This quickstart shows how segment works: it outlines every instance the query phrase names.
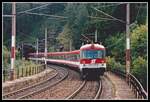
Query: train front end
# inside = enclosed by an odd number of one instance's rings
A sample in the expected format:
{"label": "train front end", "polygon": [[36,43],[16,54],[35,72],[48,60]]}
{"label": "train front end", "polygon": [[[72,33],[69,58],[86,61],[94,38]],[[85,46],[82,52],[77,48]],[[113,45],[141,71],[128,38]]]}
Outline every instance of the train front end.
{"label": "train front end", "polygon": [[83,79],[89,76],[94,77],[100,77],[98,76],[103,75],[106,69],[105,51],[105,47],[103,45],[97,44],[87,44],[83,46],[80,49],[80,68],[81,78]]}

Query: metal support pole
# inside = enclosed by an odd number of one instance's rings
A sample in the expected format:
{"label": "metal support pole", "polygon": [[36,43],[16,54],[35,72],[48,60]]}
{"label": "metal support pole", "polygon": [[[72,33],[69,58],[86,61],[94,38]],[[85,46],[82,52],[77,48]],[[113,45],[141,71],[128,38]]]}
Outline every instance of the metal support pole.
{"label": "metal support pole", "polygon": [[72,51],[72,41],[70,39],[70,51]]}
{"label": "metal support pole", "polygon": [[[38,59],[38,40],[37,38],[36,50],[36,56]],[[38,60],[36,60],[37,65],[38,64]]]}
{"label": "metal support pole", "polygon": [[130,23],[130,7],[129,3],[127,3],[126,8],[126,79],[128,82],[128,75],[130,72],[130,31],[129,27]]}
{"label": "metal support pole", "polygon": [[23,49],[24,51],[23,47],[23,43],[22,41],[21,48],[21,57],[23,61],[23,52],[24,54]]}
{"label": "metal support pole", "polygon": [[82,47],[84,44],[84,42],[82,42]]}
{"label": "metal support pole", "polygon": [[47,60],[46,62],[47,54],[47,28],[45,28],[45,70],[47,67]]}
{"label": "metal support pole", "polygon": [[15,60],[15,42],[16,28],[16,5],[14,1],[12,4],[12,16],[13,14],[12,19],[12,36],[11,40],[12,38],[11,43],[11,65],[10,76],[10,80],[13,80],[14,78],[14,74]]}
{"label": "metal support pole", "polygon": [[95,42],[97,42],[97,30],[96,28],[95,35]]}

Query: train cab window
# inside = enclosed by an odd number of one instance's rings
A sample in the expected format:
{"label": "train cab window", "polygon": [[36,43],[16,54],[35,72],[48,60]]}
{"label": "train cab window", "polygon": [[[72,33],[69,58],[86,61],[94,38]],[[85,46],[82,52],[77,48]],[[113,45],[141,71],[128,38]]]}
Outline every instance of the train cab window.
{"label": "train cab window", "polygon": [[83,50],[85,51],[81,51],[81,58],[86,58],[90,59],[99,58],[104,58],[105,56],[105,50]]}

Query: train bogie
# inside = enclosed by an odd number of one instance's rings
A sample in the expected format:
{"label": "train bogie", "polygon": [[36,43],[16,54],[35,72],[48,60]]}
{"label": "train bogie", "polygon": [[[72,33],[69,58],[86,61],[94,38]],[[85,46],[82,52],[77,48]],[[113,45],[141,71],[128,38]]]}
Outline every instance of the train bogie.
{"label": "train bogie", "polygon": [[105,68],[82,68],[84,69],[80,70],[80,74],[82,79],[85,79],[87,77],[94,77],[92,78],[98,77],[103,75],[105,71]]}

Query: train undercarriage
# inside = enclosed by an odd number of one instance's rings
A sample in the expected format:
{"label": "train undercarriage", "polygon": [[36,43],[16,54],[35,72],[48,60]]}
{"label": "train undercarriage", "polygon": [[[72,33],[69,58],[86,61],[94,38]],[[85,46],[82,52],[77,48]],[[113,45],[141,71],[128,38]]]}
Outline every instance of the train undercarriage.
{"label": "train undercarriage", "polygon": [[104,74],[105,70],[105,68],[83,68],[82,71],[80,71],[81,80],[82,79],[92,78],[97,79]]}

